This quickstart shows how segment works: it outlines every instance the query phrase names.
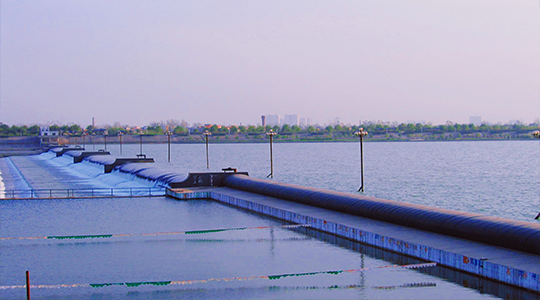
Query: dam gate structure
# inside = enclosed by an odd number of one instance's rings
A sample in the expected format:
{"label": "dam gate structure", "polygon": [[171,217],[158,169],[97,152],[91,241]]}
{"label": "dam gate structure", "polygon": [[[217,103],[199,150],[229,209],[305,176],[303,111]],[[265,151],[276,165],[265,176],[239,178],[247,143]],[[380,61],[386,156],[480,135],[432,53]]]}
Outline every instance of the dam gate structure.
{"label": "dam gate structure", "polygon": [[[520,288],[540,294],[540,224],[492,217],[482,215],[376,198],[276,182],[272,180],[251,178],[247,172],[238,172],[231,168],[218,172],[180,174],[154,167],[152,162],[136,162],[127,160],[123,163],[113,165],[116,160],[106,155],[89,155],[81,160],[104,166],[110,166],[110,172],[124,173],[154,182],[164,188],[167,196],[179,200],[211,199],[228,205],[296,224],[304,224],[315,230],[408,256]],[[76,151],[67,151],[61,155],[80,156]]]}

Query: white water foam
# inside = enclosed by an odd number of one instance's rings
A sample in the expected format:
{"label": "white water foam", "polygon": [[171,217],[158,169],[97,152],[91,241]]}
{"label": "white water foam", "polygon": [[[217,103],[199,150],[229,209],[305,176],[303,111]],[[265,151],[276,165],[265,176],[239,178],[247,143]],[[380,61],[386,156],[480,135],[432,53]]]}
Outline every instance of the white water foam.
{"label": "white water foam", "polygon": [[31,188],[29,184],[24,177],[20,172],[18,168],[17,168],[9,157],[6,157],[5,160],[6,164],[10,171],[12,177],[14,181],[15,189],[20,190],[30,190]]}
{"label": "white water foam", "polygon": [[4,194],[3,193],[5,190],[5,186],[4,184],[1,169],[0,171],[0,194]]}
{"label": "white water foam", "polygon": [[58,157],[53,153],[45,153],[35,156],[39,159],[56,168],[60,168],[68,174],[76,178],[85,180],[86,181],[97,188],[152,188],[158,186],[156,182],[142,179],[136,176],[115,171],[107,174],[104,173],[104,166],[91,162],[85,161],[78,163],[73,163],[73,158],[69,156],[62,156]]}

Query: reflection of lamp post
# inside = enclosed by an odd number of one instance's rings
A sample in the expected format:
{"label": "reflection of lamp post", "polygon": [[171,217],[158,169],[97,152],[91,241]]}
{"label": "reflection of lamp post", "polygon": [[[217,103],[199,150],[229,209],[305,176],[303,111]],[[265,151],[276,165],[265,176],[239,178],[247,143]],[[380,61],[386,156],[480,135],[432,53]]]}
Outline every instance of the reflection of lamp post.
{"label": "reflection of lamp post", "polygon": [[278,134],[271,129],[270,130],[270,131],[265,134],[270,138],[270,152],[271,168],[271,172],[267,177],[267,178],[269,177],[273,178],[273,147],[272,149],[273,141],[273,137],[277,135]]}
{"label": "reflection of lamp post", "polygon": [[368,132],[363,130],[363,128],[359,128],[359,131],[355,132],[355,135],[359,137],[360,149],[360,153],[361,173],[361,185],[358,191],[360,192],[364,192],[364,179],[363,172],[364,174],[363,155],[363,137],[367,135],[369,133]]}
{"label": "reflection of lamp post", "polygon": [[170,162],[171,155],[170,154],[170,142],[171,136],[173,133],[169,131],[167,131],[166,134],[168,138],[168,162]]}
{"label": "reflection of lamp post", "polygon": [[208,142],[208,136],[212,134],[213,133],[211,133],[207,130],[202,134],[205,136],[206,146],[206,151],[207,165],[207,169],[209,169],[209,159]]}
{"label": "reflection of lamp post", "polygon": [[120,154],[122,154],[122,137],[123,133],[122,132],[118,132],[119,141],[120,147]]}

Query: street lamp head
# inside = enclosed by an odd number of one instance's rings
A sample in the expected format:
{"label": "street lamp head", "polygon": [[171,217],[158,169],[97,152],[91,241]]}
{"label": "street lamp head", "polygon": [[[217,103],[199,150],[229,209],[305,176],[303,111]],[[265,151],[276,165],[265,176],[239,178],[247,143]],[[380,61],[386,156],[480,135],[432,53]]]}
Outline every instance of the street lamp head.
{"label": "street lamp head", "polygon": [[536,130],[538,131],[535,131],[532,133],[534,137],[539,138],[540,138],[540,131]]}
{"label": "street lamp head", "polygon": [[362,137],[368,135],[368,133],[366,130],[365,132],[363,128],[359,128],[359,131],[355,132],[354,134],[359,137]]}
{"label": "street lamp head", "polygon": [[212,133],[207,130],[203,133],[205,136],[212,135]]}
{"label": "street lamp head", "polygon": [[270,129],[269,132],[266,133],[267,136],[271,136],[272,137],[278,134],[272,130],[274,129]]}

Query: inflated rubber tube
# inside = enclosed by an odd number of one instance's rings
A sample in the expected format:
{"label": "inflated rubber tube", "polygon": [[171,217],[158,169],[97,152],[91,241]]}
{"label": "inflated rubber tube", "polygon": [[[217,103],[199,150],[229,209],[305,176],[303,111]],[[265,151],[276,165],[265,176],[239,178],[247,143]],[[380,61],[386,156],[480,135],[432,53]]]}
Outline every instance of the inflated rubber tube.
{"label": "inflated rubber tube", "polygon": [[[352,211],[352,210],[354,207],[356,201],[354,199],[350,199],[347,201],[343,201],[344,203],[344,211],[348,211],[346,212]],[[325,201],[329,201],[331,200],[327,200]]]}
{"label": "inflated rubber tube", "polygon": [[[492,225],[490,222],[481,222],[481,223],[477,225],[475,230],[476,230],[483,233],[481,234],[487,235]],[[504,239],[504,236],[501,237]]]}
{"label": "inflated rubber tube", "polygon": [[83,152],[84,151],[79,151],[73,150],[71,151],[66,151],[65,154],[72,157],[76,157],[80,156]]}
{"label": "inflated rubber tube", "polygon": [[[416,220],[422,223],[429,222],[431,222],[432,216],[436,216],[438,214],[437,213],[431,210],[424,210],[426,211],[420,213],[416,213],[416,209],[412,207],[406,207],[401,214],[401,216],[399,215],[394,216],[394,214],[391,215],[390,218],[399,220],[404,223],[408,223],[409,219],[413,220],[417,219]],[[438,223],[433,225],[438,226]]]}
{"label": "inflated rubber tube", "polygon": [[[410,215],[413,215],[414,210],[408,207],[393,207],[388,210],[388,219],[391,220],[397,220],[401,223],[406,221]],[[420,221],[425,220],[425,218],[429,216],[430,212],[426,210],[426,212],[419,215],[418,216],[418,220]]]}
{"label": "inflated rubber tube", "polygon": [[[455,226],[453,230],[459,235],[469,235],[470,239],[486,243],[490,242],[492,238],[487,234],[485,230],[481,229],[485,227],[486,223],[489,224],[489,221],[479,218],[472,218],[470,219],[466,219],[460,222]],[[507,228],[504,224],[502,228]]]}
{"label": "inflated rubber tube", "polygon": [[[438,232],[441,230],[441,224],[444,222],[441,222],[440,214],[438,212],[434,211],[426,210],[426,214],[420,213],[416,213],[410,214],[415,216],[419,221],[417,222],[423,226],[429,226],[433,228],[432,230]],[[409,222],[407,219],[404,223],[404,224],[408,224]]]}
{"label": "inflated rubber tube", "polygon": [[99,164],[101,165],[110,164],[114,163],[115,159],[115,158],[109,155],[93,155],[85,158],[84,160],[89,161],[93,163]]}
{"label": "inflated rubber tube", "polygon": [[529,237],[529,239],[524,243],[529,247],[533,247],[531,248],[537,247],[535,248],[540,249],[540,232],[539,232],[535,234]]}
{"label": "inflated rubber tube", "polygon": [[531,229],[528,229],[525,233],[525,231],[521,234],[519,235],[518,240],[519,243],[523,243],[526,244],[526,243],[531,236],[534,235],[534,232],[531,232]]}
{"label": "inflated rubber tube", "polygon": [[228,187],[277,198],[319,207],[387,222],[476,241],[540,255],[540,224],[526,222],[486,216],[478,214],[463,212],[389,200],[381,199],[306,187],[260,179],[256,179],[243,175],[231,175],[223,178],[223,184]]}

